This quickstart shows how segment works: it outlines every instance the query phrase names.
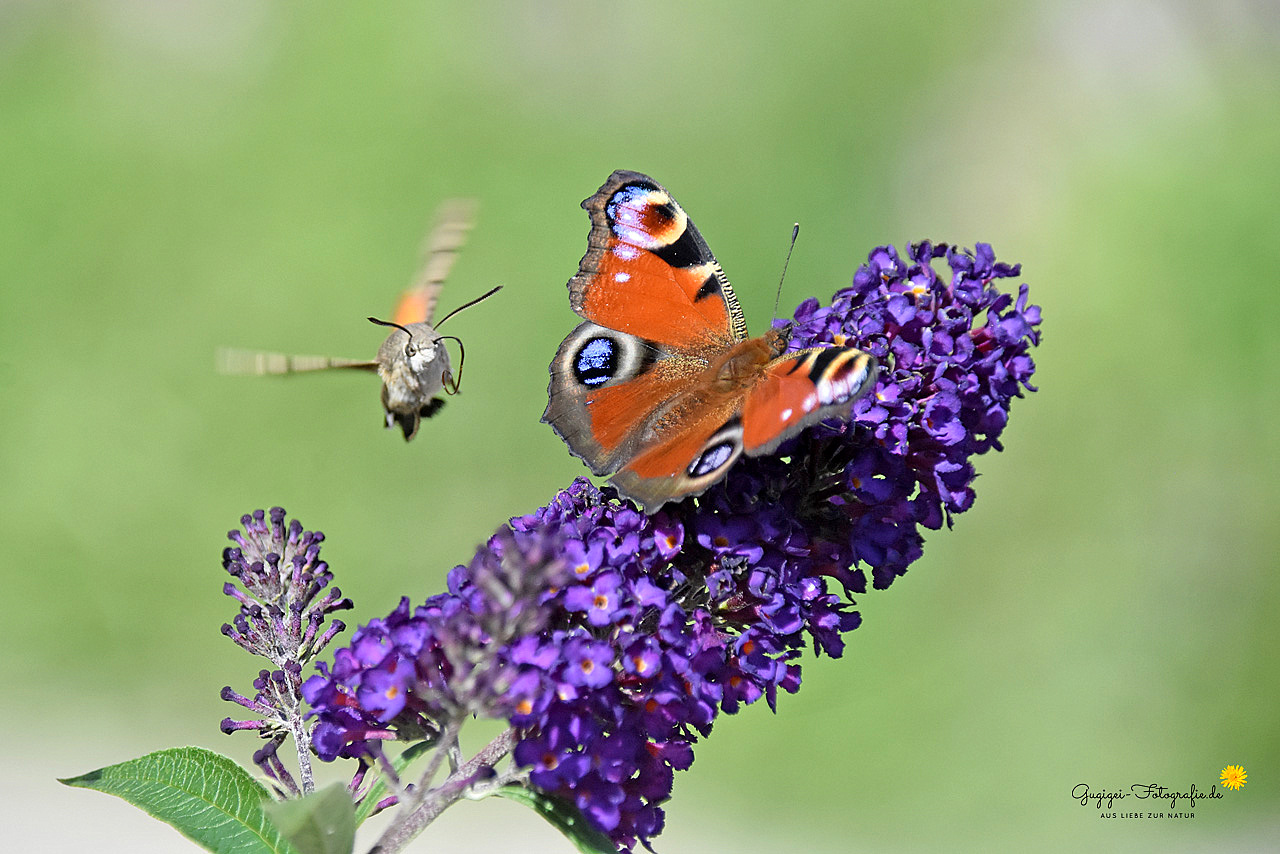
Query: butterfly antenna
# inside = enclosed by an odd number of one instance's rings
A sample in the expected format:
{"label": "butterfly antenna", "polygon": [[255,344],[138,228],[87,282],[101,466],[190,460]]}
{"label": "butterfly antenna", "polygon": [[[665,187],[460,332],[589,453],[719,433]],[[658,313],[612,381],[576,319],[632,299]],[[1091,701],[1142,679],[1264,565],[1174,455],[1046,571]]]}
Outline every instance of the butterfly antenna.
{"label": "butterfly antenna", "polygon": [[[455,336],[440,336],[435,339],[436,344],[447,338],[457,342],[460,352],[458,371],[456,377],[451,377],[449,382],[445,382],[445,389],[448,394],[457,394],[460,389],[460,381],[465,361],[465,348],[461,339]],[[451,381],[452,388],[449,387]]]}
{"label": "butterfly antenna", "polygon": [[773,317],[777,317],[783,281],[785,280],[785,276],[791,255],[798,236],[800,226],[798,222],[794,224],[789,247],[780,278],[775,299],[775,305],[773,313]]}
{"label": "butterfly antenna", "polygon": [[475,305],[490,297],[503,288],[499,285],[479,297],[456,308],[447,314],[439,322],[435,324],[436,329],[451,317],[465,309]]}

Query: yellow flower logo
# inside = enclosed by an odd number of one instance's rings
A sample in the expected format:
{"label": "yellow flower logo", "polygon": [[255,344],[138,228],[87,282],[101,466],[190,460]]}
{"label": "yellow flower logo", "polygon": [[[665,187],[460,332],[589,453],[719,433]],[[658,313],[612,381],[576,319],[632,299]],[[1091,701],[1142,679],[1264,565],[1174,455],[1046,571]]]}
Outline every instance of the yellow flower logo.
{"label": "yellow flower logo", "polygon": [[1247,781],[1247,775],[1243,766],[1229,765],[1222,770],[1220,778],[1225,788],[1235,790],[1239,790]]}

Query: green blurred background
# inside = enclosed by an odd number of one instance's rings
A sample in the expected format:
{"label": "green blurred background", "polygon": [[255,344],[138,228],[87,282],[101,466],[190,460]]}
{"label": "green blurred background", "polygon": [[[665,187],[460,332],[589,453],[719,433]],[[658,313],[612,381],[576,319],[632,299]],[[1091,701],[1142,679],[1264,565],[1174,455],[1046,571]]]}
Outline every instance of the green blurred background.
{"label": "green blurred background", "polygon": [[[978,501],[890,591],[859,597],[865,620],[841,661],[807,662],[800,694],[720,720],[691,771],[679,774],[660,851],[1269,851],[1280,836],[1277,529],[1280,342],[1274,331],[1280,248],[1280,13],[1273,2],[816,3],[797,4],[522,2],[337,4],[135,0],[99,4],[30,0],[0,4],[0,549],[9,651],[0,661],[7,739],[0,799],[14,850],[193,851],[192,845],[119,801],[52,782],[156,748],[195,742],[247,761],[255,742],[218,734],[223,684],[245,690],[257,666],[218,634],[234,603],[220,595],[223,536],[246,510],[278,504],[329,538],[324,551],[362,621],[442,589],[444,574],[505,518],[537,507],[584,469],[540,420],[551,354],[574,322],[564,286],[584,250],[588,219],[578,206],[615,167],[646,171],[671,188],[696,221],[734,282],[753,331],[766,327],[791,222],[803,222],[782,307],[840,288],[874,245],[920,239],[993,243],[1000,259],[1019,262],[1046,319],[1035,394],[1015,405],[1004,452],[979,461]],[[465,391],[409,445],[381,427],[376,381],[366,375],[259,378],[217,376],[213,353],[221,345],[370,358],[384,335],[363,318],[386,313],[416,267],[419,241],[441,199],[476,196],[480,219],[441,299],[446,310],[500,283],[500,296],[450,323],[468,345]],[[456,808],[415,850],[568,851],[556,833],[514,804],[491,802]],[[1072,786],[1210,788],[1225,764],[1244,764],[1250,782],[1184,820],[1106,820],[1070,799]]]}

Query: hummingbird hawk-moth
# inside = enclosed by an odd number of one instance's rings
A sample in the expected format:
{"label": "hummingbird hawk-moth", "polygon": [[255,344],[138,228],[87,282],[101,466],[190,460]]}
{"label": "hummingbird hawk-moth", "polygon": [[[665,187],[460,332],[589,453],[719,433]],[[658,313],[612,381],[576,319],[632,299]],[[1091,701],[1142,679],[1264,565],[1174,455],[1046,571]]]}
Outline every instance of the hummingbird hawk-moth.
{"label": "hummingbird hawk-moth", "polygon": [[[218,371],[231,374],[279,375],[337,369],[376,371],[382,382],[381,398],[387,427],[399,426],[407,442],[416,435],[421,419],[435,415],[445,403],[441,394],[457,394],[466,352],[457,336],[441,336],[437,330],[453,315],[495,294],[501,285],[451,311],[434,325],[432,319],[442,285],[473,223],[474,203],[460,199],[442,205],[424,246],[424,261],[418,275],[401,297],[390,321],[369,317],[368,321],[393,328],[372,361],[319,356],[304,356],[226,348],[218,351]],[[458,371],[454,374],[444,339],[457,341],[460,352]]]}

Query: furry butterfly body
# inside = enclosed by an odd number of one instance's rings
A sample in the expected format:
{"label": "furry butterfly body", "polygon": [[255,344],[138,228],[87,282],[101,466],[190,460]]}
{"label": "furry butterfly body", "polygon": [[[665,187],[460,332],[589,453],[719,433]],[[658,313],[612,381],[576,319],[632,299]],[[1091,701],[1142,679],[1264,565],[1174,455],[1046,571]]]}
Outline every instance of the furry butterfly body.
{"label": "furry butterfly body", "polygon": [[748,338],[744,316],[731,286],[696,227],[664,187],[641,173],[617,171],[583,205],[591,219],[588,249],[569,285],[571,307],[585,320],[563,341],[550,367],[549,402],[543,418],[596,475],[612,474],[616,488],[652,513],[667,502],[700,493],[726,474],[739,455],[764,455],[811,423],[835,416],[848,417],[851,403],[875,381],[876,360],[858,349],[834,346],[787,352],[792,327],[775,328],[757,338]]}

